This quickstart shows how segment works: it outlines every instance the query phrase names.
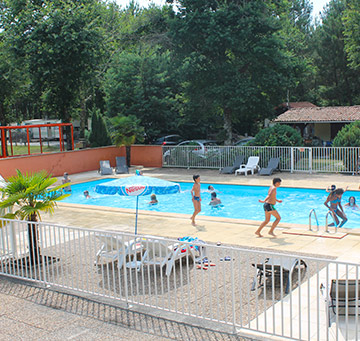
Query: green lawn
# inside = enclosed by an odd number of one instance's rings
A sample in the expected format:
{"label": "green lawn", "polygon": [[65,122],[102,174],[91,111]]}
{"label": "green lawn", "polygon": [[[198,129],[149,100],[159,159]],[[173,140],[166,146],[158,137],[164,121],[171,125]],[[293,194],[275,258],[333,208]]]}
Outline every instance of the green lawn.
{"label": "green lawn", "polygon": [[[17,145],[13,145],[13,154],[11,152],[11,148],[12,147],[8,146],[8,152],[11,157],[11,155],[15,156],[20,155],[28,155],[28,146],[20,145],[21,144]],[[52,145],[48,146],[45,142],[42,147],[42,152],[44,153],[51,152],[60,151],[60,149],[59,145],[57,146]],[[34,154],[41,153],[40,145],[31,145],[30,148],[30,154]]]}

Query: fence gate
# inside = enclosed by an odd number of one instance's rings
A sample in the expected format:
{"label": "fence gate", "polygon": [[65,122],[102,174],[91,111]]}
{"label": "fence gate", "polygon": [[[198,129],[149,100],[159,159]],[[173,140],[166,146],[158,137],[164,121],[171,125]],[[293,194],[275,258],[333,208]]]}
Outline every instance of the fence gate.
{"label": "fence gate", "polygon": [[291,172],[306,172],[311,173],[312,171],[312,148],[310,147],[294,147],[290,149],[292,149],[291,156],[292,160],[291,161]]}

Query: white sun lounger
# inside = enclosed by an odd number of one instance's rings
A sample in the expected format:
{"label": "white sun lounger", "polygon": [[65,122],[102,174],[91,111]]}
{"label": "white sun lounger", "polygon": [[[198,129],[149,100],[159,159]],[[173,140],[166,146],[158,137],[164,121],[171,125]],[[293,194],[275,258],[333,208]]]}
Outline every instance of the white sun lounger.
{"label": "white sun lounger", "polygon": [[241,174],[244,173],[246,177],[249,171],[253,175],[255,171],[255,170],[259,170],[260,168],[258,165],[259,161],[259,157],[257,156],[250,156],[248,160],[246,165],[244,164],[241,165],[240,168],[235,171],[235,175]]}

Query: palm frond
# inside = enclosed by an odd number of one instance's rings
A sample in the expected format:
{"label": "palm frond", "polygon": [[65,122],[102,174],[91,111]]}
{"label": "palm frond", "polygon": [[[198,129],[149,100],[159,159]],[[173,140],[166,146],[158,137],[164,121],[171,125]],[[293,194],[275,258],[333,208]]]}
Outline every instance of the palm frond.
{"label": "palm frond", "polygon": [[[65,194],[60,190],[68,184],[52,187],[57,180],[56,178],[51,178],[51,175],[44,171],[37,173],[30,174],[26,173],[24,174],[17,170],[17,175],[8,178],[5,187],[1,189],[2,196],[3,198],[0,203],[0,209],[3,208],[13,207],[15,205],[19,205],[20,209],[15,212],[15,216],[21,219],[41,218],[40,212],[46,212],[52,214],[56,206],[56,202],[68,197],[71,194]],[[0,212],[0,216],[4,216],[4,214]]]}

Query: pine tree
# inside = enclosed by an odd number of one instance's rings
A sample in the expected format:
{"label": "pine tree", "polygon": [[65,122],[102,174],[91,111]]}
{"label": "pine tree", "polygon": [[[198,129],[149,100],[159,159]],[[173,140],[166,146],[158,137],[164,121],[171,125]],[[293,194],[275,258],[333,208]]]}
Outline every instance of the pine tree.
{"label": "pine tree", "polygon": [[89,138],[90,146],[93,147],[98,147],[111,145],[111,139],[109,135],[103,118],[101,115],[99,110],[94,110],[92,114],[91,131]]}

